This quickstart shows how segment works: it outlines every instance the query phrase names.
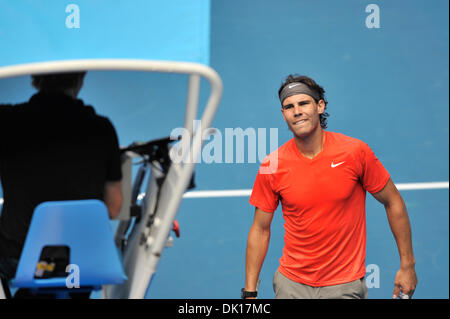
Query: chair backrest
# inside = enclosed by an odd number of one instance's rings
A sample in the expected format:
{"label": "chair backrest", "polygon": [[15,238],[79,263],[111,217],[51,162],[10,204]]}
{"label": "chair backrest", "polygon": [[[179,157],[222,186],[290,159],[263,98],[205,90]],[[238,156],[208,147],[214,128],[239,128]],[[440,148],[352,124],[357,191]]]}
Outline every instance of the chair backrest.
{"label": "chair backrest", "polygon": [[127,279],[123,267],[120,254],[115,245],[107,209],[104,203],[98,200],[78,200],[74,201],[44,202],[37,206],[34,212],[15,277],[11,285],[15,287],[40,288],[51,287],[66,287],[68,278],[54,278],[42,279],[34,278],[37,264],[44,246],[70,246],[70,264],[77,266],[79,283],[80,287],[92,286],[96,287],[107,284],[121,284]]}

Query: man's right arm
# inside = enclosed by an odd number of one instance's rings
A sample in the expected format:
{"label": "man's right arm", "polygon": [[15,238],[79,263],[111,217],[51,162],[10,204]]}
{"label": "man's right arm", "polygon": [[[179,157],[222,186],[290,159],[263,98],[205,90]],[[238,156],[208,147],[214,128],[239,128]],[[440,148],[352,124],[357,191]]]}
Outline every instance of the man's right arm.
{"label": "man's right arm", "polygon": [[122,178],[122,171],[121,156],[117,133],[112,123],[108,119],[104,118],[104,121],[106,128],[109,133],[108,138],[105,142],[109,144],[108,158],[106,165],[106,179],[104,191],[104,201],[107,207],[110,218],[113,219],[119,215],[123,201],[122,186],[121,182]]}
{"label": "man's right arm", "polygon": [[104,201],[109,213],[109,218],[113,219],[118,216],[120,212],[123,200],[121,181],[117,181],[113,182],[106,182],[105,186],[104,195]]}
{"label": "man's right arm", "polygon": [[270,228],[273,216],[273,213],[269,213],[262,210],[263,209],[256,208],[253,223],[250,229],[248,237],[246,255],[246,264],[245,287],[245,291],[256,291],[259,275],[268,249],[270,238]]}

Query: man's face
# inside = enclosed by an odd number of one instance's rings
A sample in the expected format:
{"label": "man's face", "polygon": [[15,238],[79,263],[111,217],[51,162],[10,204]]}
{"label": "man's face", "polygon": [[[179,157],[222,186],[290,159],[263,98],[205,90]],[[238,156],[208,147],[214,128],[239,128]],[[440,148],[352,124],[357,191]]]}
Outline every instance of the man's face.
{"label": "man's face", "polygon": [[323,113],[325,109],[325,102],[321,99],[317,104],[312,97],[306,94],[297,94],[299,95],[294,95],[287,98],[283,101],[283,106],[281,110],[284,118],[289,128],[295,136],[302,138],[309,136],[312,133],[320,126],[320,122],[319,115]]}

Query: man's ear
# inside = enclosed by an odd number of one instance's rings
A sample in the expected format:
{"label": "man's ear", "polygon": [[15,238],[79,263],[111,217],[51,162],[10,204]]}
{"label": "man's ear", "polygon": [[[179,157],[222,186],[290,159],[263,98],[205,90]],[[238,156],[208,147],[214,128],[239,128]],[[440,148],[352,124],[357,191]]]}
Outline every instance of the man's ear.
{"label": "man's ear", "polygon": [[284,112],[285,111],[283,107],[282,106],[281,111],[282,115],[285,122],[286,122],[286,118]]}
{"label": "man's ear", "polygon": [[324,100],[322,99],[317,103],[318,105],[318,113],[320,114],[324,113],[326,105]]}

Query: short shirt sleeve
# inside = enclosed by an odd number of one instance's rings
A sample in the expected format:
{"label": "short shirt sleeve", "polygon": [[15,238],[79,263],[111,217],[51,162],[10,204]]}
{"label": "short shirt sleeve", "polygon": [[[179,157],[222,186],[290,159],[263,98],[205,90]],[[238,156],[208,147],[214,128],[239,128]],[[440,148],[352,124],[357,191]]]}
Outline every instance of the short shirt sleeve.
{"label": "short shirt sleeve", "polygon": [[106,174],[106,181],[112,181],[110,182],[119,181],[122,179],[121,162],[120,152],[117,134],[113,126],[109,120],[107,120],[107,125],[108,133],[107,135],[109,140],[107,141],[108,145],[107,163]]}
{"label": "short shirt sleeve", "polygon": [[390,175],[379,160],[375,155],[368,145],[362,142],[361,145],[360,157],[361,169],[361,173],[360,180],[365,190],[373,194],[378,192],[382,190],[387,183],[390,177]]}
{"label": "short shirt sleeve", "polygon": [[256,177],[250,198],[250,204],[266,212],[273,213],[277,209],[279,202],[279,196],[274,190],[272,186],[273,174],[261,174],[261,168]]}

